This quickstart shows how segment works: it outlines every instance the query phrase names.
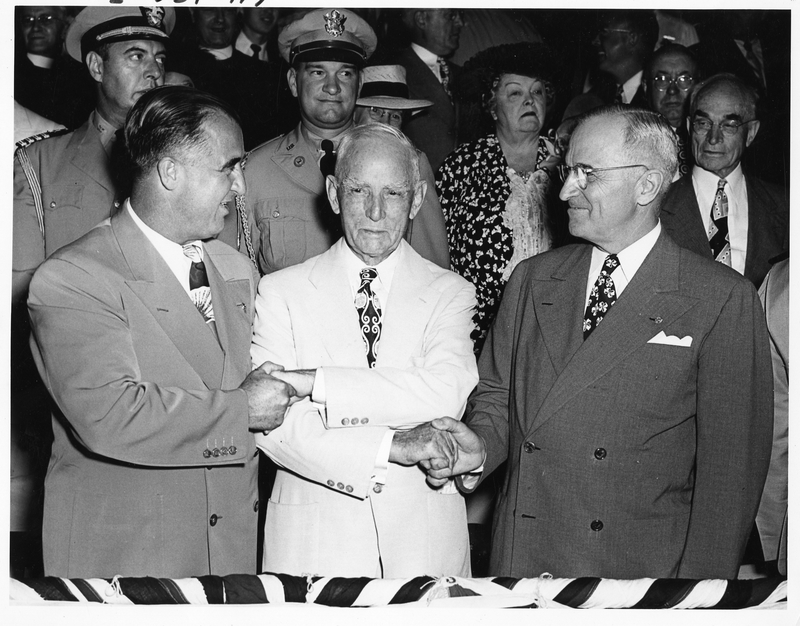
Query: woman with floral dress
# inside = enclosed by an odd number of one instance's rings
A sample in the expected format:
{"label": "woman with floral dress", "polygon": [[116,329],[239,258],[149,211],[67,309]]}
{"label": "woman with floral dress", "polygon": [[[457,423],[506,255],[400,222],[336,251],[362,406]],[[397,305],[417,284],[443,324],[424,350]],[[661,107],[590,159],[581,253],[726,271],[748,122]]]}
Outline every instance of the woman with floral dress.
{"label": "woman with floral dress", "polygon": [[494,122],[493,132],[473,142],[462,145],[447,157],[437,174],[437,191],[447,224],[452,269],[474,283],[477,293],[476,328],[473,333],[476,354],[480,353],[487,332],[496,314],[505,284],[518,263],[524,259],[549,249],[553,242],[553,228],[547,212],[547,200],[558,159],[551,143],[541,136],[548,104],[552,101],[552,55],[542,44],[521,43],[502,45],[480,52],[465,64],[459,92],[463,99],[480,98],[482,107]]}

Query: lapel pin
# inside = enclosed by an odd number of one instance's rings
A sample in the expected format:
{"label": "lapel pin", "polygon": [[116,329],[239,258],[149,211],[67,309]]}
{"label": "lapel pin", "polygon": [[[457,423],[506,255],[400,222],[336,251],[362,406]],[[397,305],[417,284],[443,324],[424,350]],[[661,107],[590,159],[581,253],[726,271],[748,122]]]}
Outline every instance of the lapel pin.
{"label": "lapel pin", "polygon": [[247,311],[247,305],[244,303],[240,303],[242,302],[238,303],[237,302],[236,306],[241,308],[244,313],[248,312]]}
{"label": "lapel pin", "polygon": [[656,324],[660,324],[664,321],[663,320],[660,316],[655,316],[657,317],[650,317],[649,319],[653,321]]}

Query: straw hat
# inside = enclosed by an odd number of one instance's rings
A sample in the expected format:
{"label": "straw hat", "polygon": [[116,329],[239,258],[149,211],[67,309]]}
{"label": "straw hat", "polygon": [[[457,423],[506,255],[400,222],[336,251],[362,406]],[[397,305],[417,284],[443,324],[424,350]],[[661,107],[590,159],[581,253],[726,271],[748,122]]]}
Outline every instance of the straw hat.
{"label": "straw hat", "polygon": [[432,101],[421,99],[408,99],[409,93],[406,81],[406,72],[404,67],[399,65],[377,65],[364,68],[362,72],[362,86],[356,106],[374,106],[389,109],[401,110],[420,109],[432,106]]}

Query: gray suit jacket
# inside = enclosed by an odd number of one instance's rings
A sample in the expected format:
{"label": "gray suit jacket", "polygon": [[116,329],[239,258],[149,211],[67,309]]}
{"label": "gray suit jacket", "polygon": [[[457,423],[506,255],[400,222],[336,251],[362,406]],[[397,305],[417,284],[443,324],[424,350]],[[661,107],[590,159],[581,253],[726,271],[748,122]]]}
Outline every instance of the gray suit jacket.
{"label": "gray suit jacket", "polygon": [[[523,261],[512,275],[479,362],[480,382],[469,404],[465,421],[485,439],[488,450],[484,476],[508,459],[508,469],[495,511],[490,574],[532,578],[548,571],[556,577],[596,576],[614,578],[669,577],[734,578],[754,518],[769,461],[772,414],[772,393],[768,337],[754,286],[731,270],[680,248],[663,234],[601,325],[584,342],[582,328],[591,247],[584,244],[566,246]],[[685,340],[683,345],[669,345],[669,337]]]}
{"label": "gray suit jacket", "polygon": [[[248,404],[245,392],[236,388],[250,371],[249,350],[256,278],[248,259],[218,241],[207,242],[205,255],[219,339],[215,337],[165,262],[128,214],[123,210],[44,262],[32,279],[28,304],[33,327],[32,347],[39,371],[58,409],[53,417],[54,442],[46,479],[43,535],[45,574],[66,577],[150,576],[179,578],[209,574],[256,573],[257,459],[253,435],[248,432]],[[203,452],[223,448],[227,451],[209,456]]]}
{"label": "gray suit jacket", "polygon": [[[758,287],[771,267],[769,260],[787,250],[789,245],[789,217],[787,193],[780,187],[751,176],[745,176],[748,199],[748,237],[744,275]],[[661,220],[665,230],[677,244],[712,260],[712,256],[693,186],[691,172],[671,185],[661,210]]]}

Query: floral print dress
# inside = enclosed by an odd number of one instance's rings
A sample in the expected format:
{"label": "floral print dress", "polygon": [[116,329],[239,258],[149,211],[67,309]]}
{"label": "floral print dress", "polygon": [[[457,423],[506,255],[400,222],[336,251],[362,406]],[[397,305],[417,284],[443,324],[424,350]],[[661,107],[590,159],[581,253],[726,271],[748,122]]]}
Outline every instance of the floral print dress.
{"label": "floral print dress", "polygon": [[[447,157],[437,173],[437,191],[446,221],[452,269],[476,285],[477,307],[474,319],[476,326],[472,334],[476,354],[480,353],[487,332],[496,314],[506,282],[514,268],[522,260],[549,249],[553,242],[547,226],[545,199],[551,180],[546,171],[540,169],[524,177],[508,166],[497,137],[490,135],[474,142],[462,145]],[[536,166],[549,157],[545,141],[540,137]]]}

